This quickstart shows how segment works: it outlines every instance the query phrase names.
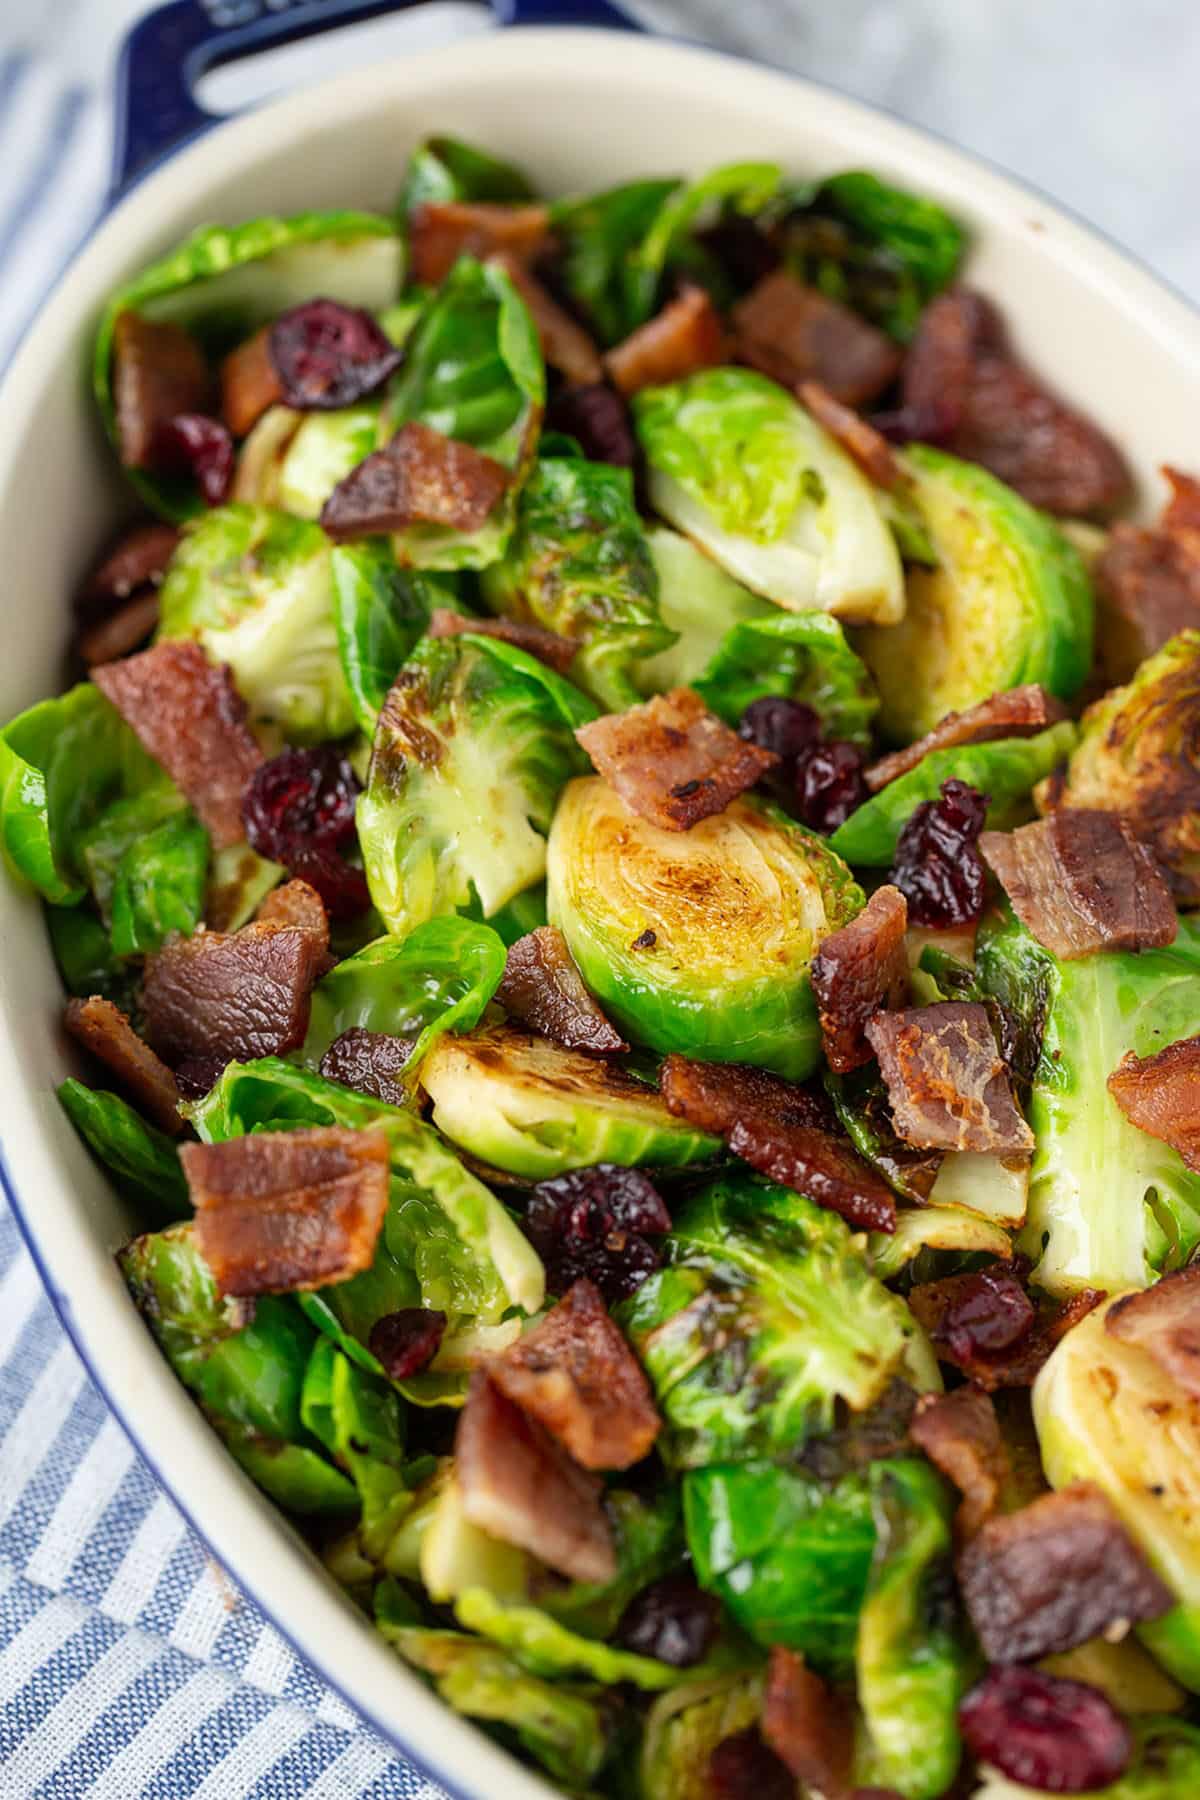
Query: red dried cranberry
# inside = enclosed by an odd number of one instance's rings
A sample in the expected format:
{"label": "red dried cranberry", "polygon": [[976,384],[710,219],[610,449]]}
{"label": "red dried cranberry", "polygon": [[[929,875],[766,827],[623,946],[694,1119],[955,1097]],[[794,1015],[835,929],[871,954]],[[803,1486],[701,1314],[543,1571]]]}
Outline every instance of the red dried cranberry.
{"label": "red dried cranberry", "polygon": [[863,773],[864,757],[856,746],[846,741],[836,740],[816,747],[798,760],[796,778],[796,810],[801,820],[813,830],[827,834],[836,830],[869,796]]}
{"label": "red dried cranberry", "polygon": [[533,1190],[524,1218],[524,1229],[545,1263],[550,1290],[561,1295],[579,1278],[591,1278],[611,1304],[633,1292],[661,1263],[661,1252],[650,1240],[670,1231],[670,1216],[657,1190],[643,1171],[602,1163],[589,1168],[573,1170],[539,1183]]}
{"label": "red dried cranberry", "polygon": [[293,850],[287,857],[281,858],[291,875],[307,882],[319,895],[331,920],[344,920],[359,916],[371,905],[369,889],[362,869],[350,863],[338,853],[320,844],[313,843]]}
{"label": "red dried cranberry", "polygon": [[1018,1281],[1008,1271],[987,1269],[959,1279],[953,1298],[933,1334],[935,1341],[945,1343],[958,1361],[965,1363],[977,1358],[986,1359],[1002,1355],[1024,1339],[1032,1328],[1036,1317],[1033,1303]]}
{"label": "red dried cranberry", "polygon": [[798,758],[817,747],[820,740],[820,722],[817,714],[811,707],[780,696],[768,695],[753,701],[742,714],[738,729],[740,737],[777,754],[785,764],[795,764]]}
{"label": "red dried cranberry", "polygon": [[623,467],[633,468],[636,458],[636,446],[625,401],[606,381],[559,389],[551,399],[546,414],[547,429],[567,434],[577,439],[586,458]]}
{"label": "red dried cranberry", "polygon": [[290,866],[289,857],[310,844],[334,851],[354,834],[355,804],[360,785],[351,765],[337,748],[327,745],[312,749],[289,749],[259,766],[246,788],[241,806],[249,844],[263,856]]}
{"label": "red dried cranberry", "polygon": [[436,1353],[443,1337],[447,1321],[445,1312],[414,1306],[382,1316],[375,1322],[369,1334],[368,1347],[392,1380],[398,1381],[410,1378],[426,1368]]}
{"label": "red dried cranberry", "polygon": [[796,1782],[783,1762],[765,1742],[757,1726],[752,1726],[721,1741],[711,1754],[707,1770],[708,1790],[715,1800],[795,1800]]}
{"label": "red dried cranberry", "polygon": [[235,457],[233,440],[225,425],[210,416],[197,413],[179,414],[158,427],[155,435],[152,460],[155,469],[169,473],[190,474],[195,480],[205,501],[213,507],[222,504],[228,496],[232,482]]}
{"label": "red dried cranberry", "polygon": [[961,1702],[959,1717],[964,1739],[974,1755],[1017,1783],[1053,1794],[1084,1793],[1106,1788],[1120,1778],[1132,1758],[1132,1739],[1127,1725],[1102,1692],[1084,1683],[1050,1676],[1034,1669],[1012,1665],[992,1668]]}
{"label": "red dried cranberry", "polygon": [[679,1668],[691,1667],[705,1658],[720,1625],[721,1609],[718,1599],[704,1592],[689,1573],[680,1572],[665,1577],[640,1590],[626,1607],[617,1628],[616,1638],[625,1648]]}
{"label": "red dried cranberry", "polygon": [[280,383],[286,405],[296,410],[334,410],[356,403],[382,385],[403,361],[403,351],[393,346],[370,313],[324,298],[307,301],[278,317],[268,336],[268,355]]}
{"label": "red dried cranberry", "polygon": [[985,870],[976,844],[986,818],[987,797],[960,780],[943,782],[940,799],[923,802],[913,812],[900,834],[891,879],[907,898],[909,922],[914,925],[943,928],[975,922],[983,911],[986,889]]}

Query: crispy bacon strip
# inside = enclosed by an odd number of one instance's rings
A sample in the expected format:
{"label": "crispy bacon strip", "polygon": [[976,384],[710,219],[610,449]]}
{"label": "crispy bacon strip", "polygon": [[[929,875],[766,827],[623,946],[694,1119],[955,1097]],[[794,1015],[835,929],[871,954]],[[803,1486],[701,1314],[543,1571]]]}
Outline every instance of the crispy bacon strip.
{"label": "crispy bacon strip", "polygon": [[89,668],[127,656],[145,642],[157,627],[160,611],[159,597],[156,588],[148,587],[79,636],[77,646],[81,660]]}
{"label": "crispy bacon strip", "polygon": [[116,318],[113,337],[113,393],[120,460],[125,467],[154,468],[160,429],[179,414],[204,412],[209,402],[210,382],[207,365],[197,342],[179,323],[156,323],[133,311],[125,311]]}
{"label": "crispy bacon strip", "polygon": [[405,1082],[403,1072],[417,1039],[376,1032],[360,1027],[350,1027],[335,1040],[320,1059],[319,1072],[326,1078],[392,1105],[406,1106],[412,1085]]}
{"label": "crispy bacon strip", "polygon": [[886,490],[897,488],[903,479],[901,468],[887,440],[860,414],[834,397],[818,380],[806,380],[799,384],[799,398],[825,431],[837,440],[872,482]]}
{"label": "crispy bacon strip", "polygon": [[1004,887],[1018,917],[1045,948],[1066,961],[1104,950],[1158,947],[1174,942],[1178,921],[1169,888],[1150,851],[1134,835],[1127,821],[1114,813],[1066,808],[1009,833],[984,831],[979,850]]}
{"label": "crispy bacon strip", "polygon": [[370,454],[338,483],[322,508],[320,523],[330,537],[340,542],[371,535],[397,532],[414,523],[435,524],[470,533],[481,528],[509,485],[510,475],[504,465],[467,444],[446,436],[417,420],[407,422],[387,446]]}
{"label": "crispy bacon strip", "polygon": [[264,758],[245,721],[245,706],[236,692],[228,666],[212,664],[199,644],[189,640],[168,640],[132,657],[92,668],[91,678],[135,732],[151,756],[167,770],[208,829],[215,850],[228,847],[244,838],[240,801],[247,782]]}
{"label": "crispy bacon strip", "polygon": [[915,416],[941,416],[951,423],[946,446],[962,457],[984,465],[1035,505],[1058,514],[1078,517],[1109,510],[1127,496],[1131,483],[1128,467],[1114,443],[1092,423],[1055,396],[1013,355],[1000,314],[988,300],[966,288],[953,288],[926,306],[904,364],[903,401]]}
{"label": "crispy bacon strip", "polygon": [[616,388],[628,398],[647,386],[671,383],[697,371],[722,364],[728,360],[728,344],[723,323],[705,290],[689,284],[655,316],[604,355],[604,368]]}
{"label": "crispy bacon strip", "polygon": [[601,1502],[602,1479],[578,1466],[538,1423],[503,1395],[485,1370],[473,1374],[466,1404],[460,1415],[455,1444],[455,1467],[467,1519],[492,1535],[527,1550],[560,1573],[579,1581],[606,1582],[616,1577],[617,1565],[611,1529]]}
{"label": "crispy bacon strip", "polygon": [[1192,1265],[1162,1277],[1148,1289],[1124,1295],[1109,1308],[1105,1316],[1105,1329],[1119,1340],[1143,1348],[1190,1398],[1200,1398],[1200,1265]]}
{"label": "crispy bacon strip", "polygon": [[866,784],[875,793],[912,769],[933,751],[1005,738],[1032,736],[1068,716],[1065,706],[1036,683],[997,693],[962,713],[951,711],[926,735],[905,748],[890,753],[865,770]]}
{"label": "crispy bacon strip", "polygon": [[1010,1474],[1008,1454],[1002,1439],[993,1401],[988,1393],[968,1384],[946,1394],[925,1393],[918,1399],[910,1430],[911,1439],[943,1475],[955,1484],[963,1496],[954,1521],[958,1543],[966,1544],[999,1508],[1002,1492]]}
{"label": "crispy bacon strip", "polygon": [[1157,526],[1144,527],[1123,520],[1113,526],[1092,572],[1097,605],[1097,642],[1105,674],[1112,684],[1124,683],[1132,677],[1140,663],[1185,628],[1200,628],[1200,482],[1168,466],[1163,469],[1173,494]]}
{"label": "crispy bacon strip", "polygon": [[324,953],[313,931],[279,923],[256,922],[231,935],[201,930],[189,938],[172,940],[145,961],[143,1000],[148,1037],[159,1052],[174,1063],[193,1058],[218,1058],[222,1063],[284,1053],[302,1045],[308,1026],[311,989],[324,964]]}
{"label": "crispy bacon strip", "polygon": [[813,1671],[796,1652],[777,1644],[771,1650],[764,1697],[762,1731],[765,1741],[791,1772],[805,1794],[812,1792],[827,1800],[847,1800],[852,1788],[853,1720],[846,1702]]}
{"label": "crispy bacon strip", "polygon": [[262,415],[271,407],[283,403],[284,391],[269,351],[272,324],[268,323],[251,337],[228,353],[220,365],[221,417],[235,439],[247,436]]}
{"label": "crispy bacon strip", "polygon": [[517,940],[508,950],[505,973],[496,997],[512,1016],[567,1049],[608,1056],[630,1048],[610,1023],[584,984],[563,937],[555,927],[544,926]]}
{"label": "crispy bacon strip", "polygon": [[1175,1042],[1151,1057],[1139,1058],[1129,1051],[1107,1080],[1107,1088],[1126,1117],[1140,1129],[1175,1148],[1189,1168],[1200,1173],[1200,1035]]}
{"label": "crispy bacon strip", "polygon": [[660,1070],[660,1090],[669,1111],[703,1130],[723,1135],[731,1151],[759,1172],[843,1216],[857,1228],[887,1232],[895,1228],[895,1202],[891,1191],[834,1131],[832,1114],[821,1097],[764,1070],[740,1065],[703,1063],[672,1053]]}
{"label": "crispy bacon strip", "polygon": [[324,953],[329,947],[329,921],[323,899],[310,884],[294,877],[268,893],[260,905],[256,916],[259,922],[294,926],[314,935]]}
{"label": "crispy bacon strip", "polygon": [[1056,1493],[1045,1494],[1016,1512],[989,1519],[958,1557],[958,1576],[963,1598],[985,1655],[991,1663],[1019,1662],[1066,1651],[1102,1634],[1160,1617],[1175,1603],[1171,1593],[1150,1567],[1101,1491],[1088,1483],[1077,1483]]}
{"label": "crispy bacon strip", "polygon": [[892,340],[846,307],[805,284],[782,268],[764,276],[732,310],[738,358],[792,389],[805,380],[817,380],[834,399],[848,406],[860,406],[878,397],[899,373],[902,355]]}
{"label": "crispy bacon strip", "polygon": [[997,1049],[986,1010],[981,1003],[952,1001],[919,1008],[877,1013],[866,1025],[866,1035],[879,1060],[898,1134],[907,1142],[921,1147],[1007,1154],[1032,1152],[1035,1138],[1016,1105],[1009,1073]]}
{"label": "crispy bacon strip", "polygon": [[471,633],[494,637],[529,653],[560,674],[566,674],[579,648],[578,640],[564,636],[532,623],[504,618],[488,619],[469,617],[447,608],[434,608],[426,632],[431,637],[446,637]]}
{"label": "crispy bacon strip", "polygon": [[662,1426],[647,1378],[618,1327],[610,1318],[602,1295],[590,1280],[578,1279],[547,1317],[488,1366],[492,1381],[504,1395],[554,1436],[581,1467],[594,1470],[624,1470],[648,1455]]}
{"label": "crispy bacon strip", "polygon": [[681,831],[722,810],[778,763],[778,756],[740,738],[711,713],[692,689],[678,688],[619,714],[607,714],[579,728],[575,734],[602,776],[631,810],[663,830]]}
{"label": "crispy bacon strip", "polygon": [[909,976],[905,942],[907,903],[901,891],[887,884],[877,890],[861,913],[848,925],[822,939],[811,967],[811,981],[817,1000],[826,1060],[835,1073],[847,1073],[871,1060],[873,1052],[864,1032],[869,1019],[880,1009],[900,1006],[908,996]]}
{"label": "crispy bacon strip", "polygon": [[468,254],[483,259],[502,253],[528,261],[544,247],[549,233],[549,211],[545,206],[452,201],[428,202],[415,208],[409,221],[409,244],[412,280],[435,287],[445,279],[461,255]]}
{"label": "crispy bacon strip", "polygon": [[65,1029],[93,1055],[108,1066],[156,1125],[171,1135],[179,1135],[185,1127],[177,1109],[181,1096],[172,1071],[133,1029],[128,1016],[114,1004],[98,995],[86,999],[72,998],[67,1005],[64,1017]]}
{"label": "crispy bacon strip", "polygon": [[520,259],[510,252],[499,252],[488,259],[503,268],[526,304],[538,333],[545,361],[563,375],[570,387],[586,386],[602,381],[603,367],[599,351],[586,330],[560,305]]}
{"label": "crispy bacon strip", "polygon": [[[948,1328],[953,1315],[961,1309],[963,1298],[979,1285],[980,1273],[956,1275],[915,1285],[909,1292],[909,1308],[936,1345],[939,1359],[962,1370],[976,1386],[989,1393],[1006,1388],[1029,1388],[1060,1340],[1107,1297],[1102,1290],[1082,1289],[1067,1300],[1039,1314],[1030,1310],[1026,1321],[1006,1346],[986,1354]],[[1011,1274],[1005,1264],[994,1265],[1003,1280]]]}
{"label": "crispy bacon strip", "polygon": [[180,1154],[196,1214],[196,1241],[223,1294],[245,1297],[315,1288],[346,1279],[370,1267],[388,1203],[390,1150],[383,1131],[322,1127],[283,1132],[253,1133],[221,1143],[181,1145]]}

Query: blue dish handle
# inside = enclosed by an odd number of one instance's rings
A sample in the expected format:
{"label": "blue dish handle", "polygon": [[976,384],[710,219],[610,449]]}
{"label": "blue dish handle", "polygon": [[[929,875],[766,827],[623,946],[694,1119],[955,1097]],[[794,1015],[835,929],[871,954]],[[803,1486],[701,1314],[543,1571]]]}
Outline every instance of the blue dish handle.
{"label": "blue dish handle", "polygon": [[[126,37],[118,64],[116,94],[116,133],[111,201],[115,201],[150,168],[218,121],[194,99],[194,85],[207,70],[271,48],[386,15],[417,8],[427,0],[304,0],[278,8],[278,0],[210,0],[211,14],[199,0],[168,0],[140,20]],[[488,0],[498,26],[564,24],[640,29],[612,0]]]}

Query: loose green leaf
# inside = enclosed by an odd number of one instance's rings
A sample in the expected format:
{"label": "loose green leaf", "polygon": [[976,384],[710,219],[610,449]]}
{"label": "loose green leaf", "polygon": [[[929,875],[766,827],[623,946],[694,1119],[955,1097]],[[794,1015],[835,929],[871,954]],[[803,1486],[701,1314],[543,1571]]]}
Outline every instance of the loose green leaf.
{"label": "loose green leaf", "polygon": [[398,672],[427,628],[432,611],[440,607],[462,610],[452,587],[434,576],[399,567],[389,543],[383,539],[336,546],[331,558],[335,621],[342,668],[360,730],[373,735],[382,705]]}
{"label": "loose green leaf", "polygon": [[157,950],[172,933],[192,934],[203,917],[209,852],[209,834],[191,810],[177,813],[126,850],[118,866],[112,899],[112,941],[115,954],[122,957],[145,955]]}
{"label": "loose green leaf", "polygon": [[552,226],[563,243],[563,274],[567,289],[605,347],[617,344],[642,321],[637,312],[635,256],[668,198],[682,186],[676,179],[649,179],[625,184],[592,196],[557,201],[551,209]]}
{"label": "loose green leaf", "polygon": [[646,321],[654,312],[666,272],[683,241],[703,213],[718,203],[734,213],[752,216],[768,206],[783,180],[780,166],[766,162],[743,162],[723,165],[684,187],[674,189],[664,200],[645,235],[630,255],[625,286],[629,330]]}
{"label": "loose green leaf", "polygon": [[168,1223],[188,1217],[191,1210],[187,1186],[174,1140],[142,1118],[136,1110],[115,1093],[93,1089],[71,1077],[57,1088],[58,1099],[87,1146],[114,1178],[120,1189],[148,1205],[156,1223]]}
{"label": "loose green leaf", "polygon": [[412,153],[406,167],[397,209],[402,219],[408,220],[419,205],[455,202],[476,202],[495,203],[529,201],[536,193],[520,169],[466,142],[447,135],[427,138]]}
{"label": "loose green leaf", "polygon": [[543,1677],[584,1676],[609,1685],[627,1682],[644,1691],[656,1691],[679,1684],[689,1673],[653,1659],[579,1636],[535,1606],[508,1603],[495,1599],[486,1589],[476,1587],[464,1591],[455,1602],[455,1616],[464,1628],[486,1638],[508,1651],[523,1668]]}
{"label": "loose green leaf", "polygon": [[731,627],[706,667],[692,684],[712,711],[733,726],[751,703],[767,695],[779,695],[812,707],[821,720],[823,737],[849,740],[861,747],[869,747],[878,701],[867,669],[848,643],[838,620],[817,612],[793,614],[776,611],[769,617],[746,620]]}

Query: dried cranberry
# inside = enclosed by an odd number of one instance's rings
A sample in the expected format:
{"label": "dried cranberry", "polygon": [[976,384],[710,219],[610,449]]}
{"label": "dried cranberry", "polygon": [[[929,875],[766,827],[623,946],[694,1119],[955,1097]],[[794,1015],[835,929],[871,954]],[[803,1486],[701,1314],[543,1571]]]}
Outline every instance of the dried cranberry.
{"label": "dried cranberry", "polygon": [[733,213],[696,234],[696,239],[715,259],[734,286],[740,290],[749,289],[780,265],[779,254],[767,236],[753,220],[743,214]]}
{"label": "dried cranberry", "polygon": [[833,833],[869,796],[863,773],[864,757],[856,746],[846,741],[835,740],[818,746],[798,761],[796,779],[796,810],[801,820],[813,830],[823,833]]}
{"label": "dried cranberry", "polygon": [[753,701],[742,714],[738,729],[740,737],[777,754],[785,764],[795,764],[798,758],[817,747],[820,740],[820,719],[811,707],[780,696],[768,695]]}
{"label": "dried cranberry", "polygon": [[299,848],[315,844],[334,851],[354,834],[355,804],[360,785],[351,765],[336,747],[327,745],[312,749],[289,749],[259,766],[247,786],[241,803],[249,844],[262,855],[290,866],[289,859]]}
{"label": "dried cranberry", "polygon": [[1102,1692],[1081,1682],[1052,1677],[1034,1669],[1013,1665],[992,1668],[964,1699],[958,1712],[963,1735],[973,1754],[1015,1782],[1052,1794],[1084,1793],[1108,1787],[1124,1773],[1133,1754],[1129,1728]]}
{"label": "dried cranberry", "polygon": [[314,299],[285,312],[274,323],[268,336],[268,353],[288,406],[298,410],[335,410],[355,403],[381,386],[403,361],[403,351],[393,346],[370,313],[327,299]]}
{"label": "dried cranberry", "polygon": [[933,1334],[935,1341],[945,1343],[958,1361],[965,1363],[977,1358],[986,1359],[1001,1355],[1023,1340],[1034,1326],[1035,1314],[1033,1303],[1018,1281],[1008,1271],[988,1269],[959,1278],[954,1295]]}
{"label": "dried cranberry", "polygon": [[719,1629],[721,1610],[719,1600],[703,1591],[689,1573],[680,1572],[667,1576],[642,1589],[628,1604],[617,1627],[617,1639],[625,1648],[679,1668],[691,1667],[705,1658]]}
{"label": "dried cranberry", "polygon": [[369,1334],[368,1347],[392,1380],[399,1381],[412,1377],[428,1366],[437,1351],[443,1337],[447,1321],[445,1313],[435,1309],[412,1307],[382,1316],[375,1322]]}
{"label": "dried cranberry", "polygon": [[766,1744],[757,1726],[752,1726],[721,1741],[712,1752],[707,1769],[708,1791],[715,1800],[795,1800],[796,1782],[781,1759]]}
{"label": "dried cranberry", "polygon": [[987,797],[960,780],[943,782],[940,799],[923,802],[913,812],[900,834],[891,879],[907,898],[910,924],[941,928],[972,923],[982,914],[986,889],[985,869],[976,844],[986,818]]}
{"label": "dried cranberry", "polygon": [[235,456],[233,440],[227,428],[216,419],[201,413],[185,413],[177,415],[158,427],[154,438],[153,464],[156,469],[169,473],[190,474],[195,480],[205,501],[213,507],[222,504],[228,496],[233,476]]}
{"label": "dried cranberry", "polygon": [[337,852],[315,842],[295,849],[281,859],[291,875],[307,882],[319,895],[331,920],[343,920],[359,916],[371,905],[369,889],[362,869],[350,863]]}
{"label": "dried cranberry", "polygon": [[551,398],[546,415],[546,429],[565,433],[577,439],[586,458],[623,467],[633,468],[636,458],[636,446],[626,404],[614,388],[605,381],[561,389]]}
{"label": "dried cranberry", "polygon": [[650,1240],[670,1230],[670,1216],[656,1188],[642,1171],[615,1165],[602,1164],[570,1171],[536,1185],[525,1213],[524,1229],[545,1263],[551,1292],[562,1294],[579,1278],[591,1278],[611,1303],[632,1293],[661,1263],[661,1252]]}

